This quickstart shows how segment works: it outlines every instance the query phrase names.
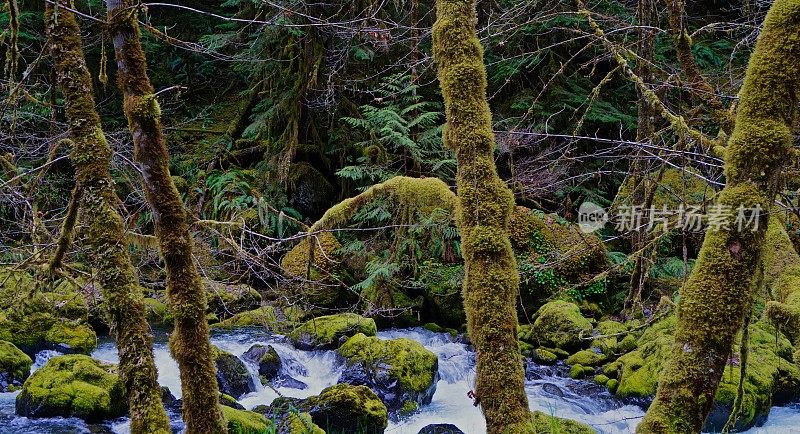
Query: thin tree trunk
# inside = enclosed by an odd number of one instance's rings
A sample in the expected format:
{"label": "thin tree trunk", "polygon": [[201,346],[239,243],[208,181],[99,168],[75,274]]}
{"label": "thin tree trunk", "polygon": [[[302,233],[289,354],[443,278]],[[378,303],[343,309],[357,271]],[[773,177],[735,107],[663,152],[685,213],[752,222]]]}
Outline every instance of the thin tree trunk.
{"label": "thin tree trunk", "polygon": [[726,186],[719,195],[718,204],[729,207],[735,218],[739,206],[749,208],[760,206],[762,210],[757,229],[746,227],[741,230],[732,221],[731,228],[707,232],[693,272],[682,291],[678,312],[679,318],[672,355],[661,375],[655,400],[636,431],[643,433],[699,433],[715,400],[715,394],[736,334],[742,326],[744,315],[751,308],[754,280],[762,253],[768,221],[768,211],[778,188],[778,178],[783,165],[790,158],[793,141],[792,130],[796,116],[800,86],[800,0],[775,0],[768,14],[763,29],[749,63],[733,133],[727,147],[725,162]]}
{"label": "thin tree trunk", "polygon": [[477,351],[476,395],[485,415],[488,433],[522,433],[533,432],[524,383],[524,370],[517,339],[517,319],[515,305],[519,282],[516,264],[509,240],[508,227],[514,204],[513,194],[497,174],[493,156],[495,144],[491,115],[486,96],[486,72],[483,60],[483,50],[476,33],[476,0],[438,0],[436,6],[437,20],[433,28],[433,50],[445,105],[447,122],[443,137],[445,145],[455,151],[458,165],[457,179],[459,210],[457,223],[461,236],[465,269],[463,293],[469,336]]}
{"label": "thin tree trunk", "polygon": [[134,141],[134,156],[144,174],[143,181],[146,198],[154,212],[156,234],[167,271],[167,290],[169,306],[175,317],[175,328],[170,340],[170,349],[179,366],[183,399],[183,415],[187,434],[211,434],[228,432],[217,402],[219,394],[209,340],[209,330],[206,318],[206,295],[192,256],[192,241],[189,233],[188,216],[169,171],[169,155],[163,135],[160,120],[160,109],[147,74],[146,58],[140,42],[140,32],[137,19],[137,10],[131,2],[118,0],[106,0],[109,22],[117,64],[117,82],[125,97],[125,110]]}
{"label": "thin tree trunk", "polygon": [[77,186],[80,190],[80,218],[88,227],[86,234],[107,310],[111,329],[116,337],[119,354],[119,373],[126,388],[131,420],[131,432],[169,434],[169,422],[161,401],[161,389],[157,381],[157,373],[152,354],[152,339],[146,319],[140,286],[128,254],[122,219],[116,209],[119,202],[110,172],[112,152],[107,143],[94,105],[92,83],[82,50],[79,27],[74,15],[66,9],[72,6],[70,0],[57,0],[58,8],[47,2],[45,19],[51,53],[54,60],[58,83],[62,90],[73,143],[71,159],[76,168]]}

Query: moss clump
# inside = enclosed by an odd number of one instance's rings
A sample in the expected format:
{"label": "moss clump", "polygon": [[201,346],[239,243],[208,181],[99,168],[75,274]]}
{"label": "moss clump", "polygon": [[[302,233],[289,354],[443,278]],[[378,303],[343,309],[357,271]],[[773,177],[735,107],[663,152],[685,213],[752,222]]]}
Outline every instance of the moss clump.
{"label": "moss clump", "polygon": [[565,362],[569,365],[597,366],[603,363],[607,359],[603,354],[599,354],[594,351],[590,350],[581,350],[574,354],[569,357]]}
{"label": "moss clump", "polygon": [[[313,301],[313,305],[324,306],[333,306],[338,304],[342,295],[340,287],[332,276],[338,271],[339,256],[337,252],[342,247],[332,232],[322,232],[304,239],[290,250],[281,261],[281,266],[289,279],[283,288],[290,296]],[[309,260],[313,259],[310,266]]]}
{"label": "moss clump", "polygon": [[[619,348],[620,342],[629,336],[635,341],[635,338],[631,335],[622,334],[627,331],[627,327],[623,324],[615,321],[600,321],[596,328],[598,334],[605,337],[600,337],[592,341],[591,346],[598,348],[606,355],[611,355],[620,352],[627,352]],[[617,336],[609,336],[611,335],[619,335]],[[630,344],[626,343],[626,347]]]}
{"label": "moss clump", "polygon": [[271,306],[265,306],[254,310],[238,313],[212,326],[216,328],[229,328],[242,327],[261,326],[273,331],[281,331],[275,308]]}
{"label": "moss clump", "polygon": [[165,303],[155,298],[144,298],[143,301],[145,305],[147,320],[152,324],[156,324],[160,325],[167,324],[172,322],[172,318]]}
{"label": "moss clump", "polygon": [[617,379],[609,379],[605,384],[609,391],[613,393],[617,390],[619,382]]}
{"label": "moss clump", "polygon": [[594,380],[594,381],[599,384],[604,385],[607,383],[608,383],[609,379],[606,375],[602,374],[595,375]]}
{"label": "moss clump", "polygon": [[263,415],[250,411],[236,409],[226,406],[220,406],[223,417],[227,425],[228,434],[268,434],[273,432],[272,425]]}
{"label": "moss clump", "polygon": [[116,372],[116,366],[99,362],[83,355],[57,356],[49,360],[45,366],[33,373],[25,382],[21,393],[16,398],[16,413],[28,417],[76,417],[92,422],[105,420],[122,416],[126,410],[126,403],[123,386]]}
{"label": "moss clump", "polygon": [[562,433],[575,434],[594,434],[596,431],[588,425],[575,421],[551,416],[539,411],[534,411],[531,416],[533,421],[534,432],[538,434],[558,434]]}
{"label": "moss clump", "polygon": [[544,365],[551,365],[556,363],[558,359],[557,355],[552,352],[542,348],[537,348],[532,352],[531,357],[534,362]]}
{"label": "moss clump", "polygon": [[569,376],[574,379],[580,379],[585,377],[594,373],[594,368],[587,366],[583,366],[579,364],[575,364],[570,368],[569,372]]}
{"label": "moss clump", "polygon": [[325,389],[317,396],[310,397],[297,405],[300,410],[309,413],[314,423],[319,426],[324,427],[326,434],[339,434],[362,433],[368,434],[383,433],[388,423],[388,412],[386,407],[380,399],[372,390],[365,386],[354,386],[346,384],[338,384]]}
{"label": "moss clump", "polygon": [[375,336],[377,329],[374,319],[367,318],[351,313],[342,313],[333,315],[318,317],[308,321],[291,332],[289,336],[295,346],[301,349],[326,348],[331,349],[337,348],[341,343],[342,338],[353,336],[359,333],[369,336]]}
{"label": "moss clump", "polygon": [[97,340],[95,332],[86,324],[74,324],[63,322],[57,322],[46,332],[44,338],[46,342],[55,347],[70,352],[74,352],[86,354],[90,353],[96,346]]}
{"label": "moss clump", "polygon": [[20,350],[10,342],[0,340],[0,392],[9,392],[11,388],[17,388],[21,386],[24,380],[28,377],[32,363],[31,358]]}
{"label": "moss clump", "polygon": [[557,300],[543,305],[538,311],[532,329],[532,339],[540,345],[573,351],[584,345],[582,338],[590,336],[592,329],[591,322],[582,316],[577,305],[564,301]]}
{"label": "moss clump", "polygon": [[375,337],[369,337],[359,333],[346,341],[337,351],[346,361],[347,365],[340,381],[346,382],[351,381],[368,385],[382,397],[390,410],[402,409],[408,401],[423,405],[430,403],[438,380],[438,357],[415,341],[406,338],[387,340],[381,340]]}
{"label": "moss clump", "polygon": [[[326,434],[326,432],[314,423],[310,414],[306,413],[299,413],[291,412],[285,420],[286,430],[287,434]],[[284,432],[283,430],[278,432]]]}

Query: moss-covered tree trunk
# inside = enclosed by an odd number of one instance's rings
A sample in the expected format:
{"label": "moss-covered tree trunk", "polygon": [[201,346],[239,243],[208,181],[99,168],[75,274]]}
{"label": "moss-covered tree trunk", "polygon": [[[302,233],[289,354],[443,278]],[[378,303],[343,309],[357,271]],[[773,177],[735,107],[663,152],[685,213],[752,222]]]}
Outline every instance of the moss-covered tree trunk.
{"label": "moss-covered tree trunk", "polygon": [[183,417],[188,434],[213,434],[227,432],[218,401],[218,389],[209,339],[209,330],[206,318],[206,295],[198,272],[192,259],[192,242],[189,231],[188,218],[183,202],[169,172],[169,157],[160,122],[160,109],[147,73],[146,58],[141,45],[136,6],[131,2],[119,0],[107,0],[108,17],[117,63],[117,81],[124,94],[125,100],[124,106],[135,145],[134,156],[142,171],[145,196],[153,211],[160,250],[166,265],[168,302],[175,319],[175,328],[170,341],[170,349],[179,366],[183,398]]}
{"label": "moss-covered tree trunk", "polygon": [[112,152],[106,141],[94,103],[92,81],[82,50],[79,26],[74,15],[63,7],[71,7],[70,0],[58,0],[59,9],[47,2],[45,17],[51,54],[54,60],[58,84],[62,90],[73,144],[71,158],[76,169],[77,183],[80,190],[80,219],[87,227],[86,234],[98,281],[102,289],[112,331],[116,337],[120,359],[119,370],[126,388],[130,412],[132,433],[169,433],[169,421],[163,407],[152,351],[152,340],[146,320],[140,287],[127,251],[123,222],[116,209],[119,202],[110,172]]}
{"label": "moss-covered tree trunk", "polygon": [[463,293],[469,336],[477,351],[476,394],[485,415],[488,433],[506,433],[533,432],[524,386],[524,371],[517,339],[517,319],[515,305],[519,283],[516,264],[509,240],[508,227],[514,204],[513,194],[497,175],[493,154],[495,144],[490,111],[486,97],[486,73],[483,61],[483,49],[476,35],[476,2],[472,0],[438,0],[436,6],[437,20],[433,28],[433,49],[445,106],[447,122],[443,137],[445,144],[455,151],[458,165],[457,181],[459,204],[457,224],[460,232],[465,269]]}
{"label": "moss-covered tree trunk", "polygon": [[783,163],[789,159],[793,142],[792,135],[800,88],[800,0],[775,0],[768,14],[761,35],[751,57],[742,91],[734,130],[727,147],[725,162],[726,186],[719,195],[718,204],[729,207],[735,219],[738,207],[751,208],[759,205],[762,210],[756,231],[752,226],[740,229],[732,222],[730,229],[707,232],[693,272],[682,291],[678,309],[679,321],[671,358],[661,376],[656,398],[637,430],[644,433],[657,432],[699,433],[714,402],[716,391],[736,334],[741,329],[745,313],[751,308],[754,282],[764,243],[770,206],[778,188],[777,180]]}

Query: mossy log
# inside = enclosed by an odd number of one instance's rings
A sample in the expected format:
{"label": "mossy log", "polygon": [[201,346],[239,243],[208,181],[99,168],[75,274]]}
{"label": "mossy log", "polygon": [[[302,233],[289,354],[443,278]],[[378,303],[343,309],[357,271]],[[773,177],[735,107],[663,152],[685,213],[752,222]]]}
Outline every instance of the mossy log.
{"label": "mossy log", "polygon": [[108,18],[117,60],[117,83],[124,93],[124,109],[134,141],[134,158],[141,166],[145,196],[153,211],[159,247],[167,269],[167,291],[169,308],[175,319],[175,328],[170,340],[170,349],[179,366],[183,397],[183,418],[188,434],[214,434],[227,432],[226,425],[218,404],[218,391],[206,317],[207,300],[204,288],[192,257],[192,242],[189,232],[188,216],[169,170],[169,155],[163,135],[160,119],[160,109],[147,73],[147,63],[140,39],[140,31],[137,19],[138,4],[127,0],[107,0]]}
{"label": "mossy log", "polygon": [[[752,306],[754,279],[762,254],[769,215],[762,210],[757,228],[749,227],[739,231],[734,223],[727,229],[707,232],[693,272],[683,289],[678,309],[679,321],[670,359],[660,378],[656,398],[636,431],[643,433],[660,432],[692,433],[700,432],[713,404],[716,391],[736,335],[743,325],[745,314]],[[735,128],[726,149],[725,170],[727,185],[719,195],[718,204],[732,208],[734,214],[740,206],[751,209],[757,206],[768,212],[778,187],[778,176],[785,161],[789,160],[793,141],[792,134],[798,103],[800,82],[800,0],[776,0],[768,12],[763,29],[750,60],[740,98]]]}
{"label": "mossy log", "polygon": [[97,279],[102,289],[111,329],[116,337],[120,360],[120,375],[127,394],[133,433],[169,433],[169,421],[163,407],[152,351],[152,340],[146,320],[142,295],[135,272],[127,252],[123,222],[116,209],[119,202],[110,172],[112,152],[103,133],[93,97],[92,81],[83,53],[79,27],[74,14],[69,11],[73,4],[68,0],[58,0],[55,6],[49,2],[44,13],[51,54],[54,61],[58,84],[63,93],[73,146],[71,158],[76,169],[77,183],[82,193],[80,197],[80,218],[88,227],[86,234],[92,258],[97,269]]}
{"label": "mossy log", "polygon": [[794,358],[795,362],[800,362],[800,258],[789,237],[784,220],[779,216],[773,216],[770,221],[767,233],[763,260],[764,264],[764,285],[767,292],[773,299],[767,302],[764,314],[767,319],[787,335],[792,341],[796,349]]}
{"label": "mossy log", "polygon": [[513,194],[497,174],[493,154],[495,143],[489,106],[486,97],[486,70],[483,61],[483,49],[476,33],[476,0],[437,0],[436,5],[437,20],[433,27],[433,51],[444,101],[447,121],[443,135],[444,144],[455,151],[458,168],[457,178],[458,200],[457,224],[461,237],[465,271],[463,293],[468,332],[477,352],[476,394],[485,416],[489,433],[509,433],[534,432],[524,387],[524,371],[517,339],[517,319],[515,305],[519,284],[519,276],[509,237],[509,221],[514,208]]}

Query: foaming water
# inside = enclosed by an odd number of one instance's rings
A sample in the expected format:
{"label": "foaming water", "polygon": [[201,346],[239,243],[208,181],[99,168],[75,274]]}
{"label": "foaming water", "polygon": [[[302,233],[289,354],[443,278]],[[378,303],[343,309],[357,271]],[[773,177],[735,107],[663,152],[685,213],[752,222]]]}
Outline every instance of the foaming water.
{"label": "foaming water", "polygon": [[[426,425],[447,423],[455,425],[468,434],[486,433],[483,415],[468,396],[475,379],[475,353],[471,347],[446,333],[435,333],[419,328],[380,331],[377,336],[381,339],[408,338],[419,342],[439,357],[439,379],[431,404],[421,407],[414,415],[390,422],[386,432],[415,434]],[[568,377],[566,368],[529,364],[526,373],[526,389],[531,409],[589,424],[601,434],[633,433],[644,412],[640,407],[621,400],[608,392],[606,388],[587,380],[574,380]],[[268,405],[278,396],[303,398],[320,393],[325,388],[337,383],[343,369],[335,351],[301,351],[294,348],[283,336],[267,333],[257,328],[232,331],[213,330],[211,340],[214,345],[239,357],[255,344],[272,345],[281,357],[282,364],[278,377],[284,379],[277,388],[261,386],[255,363],[242,359],[253,377],[257,391],[242,396],[239,402],[248,409],[261,405]],[[17,393],[0,393],[0,434],[78,434],[104,432],[122,434],[129,433],[130,421],[123,418],[100,425],[90,426],[77,418],[30,419],[14,415],[14,406]],[[179,398],[181,394],[178,366],[168,352],[166,332],[157,332],[155,336],[154,355],[159,374],[159,382]],[[746,434],[763,434],[800,432],[800,404],[773,408],[765,426],[749,430]],[[105,362],[118,363],[118,353],[112,340],[103,339],[91,356]],[[60,353],[53,351],[43,351],[36,355],[33,371],[44,365],[48,359]],[[184,429],[179,414],[169,413],[174,433],[180,433]]]}

